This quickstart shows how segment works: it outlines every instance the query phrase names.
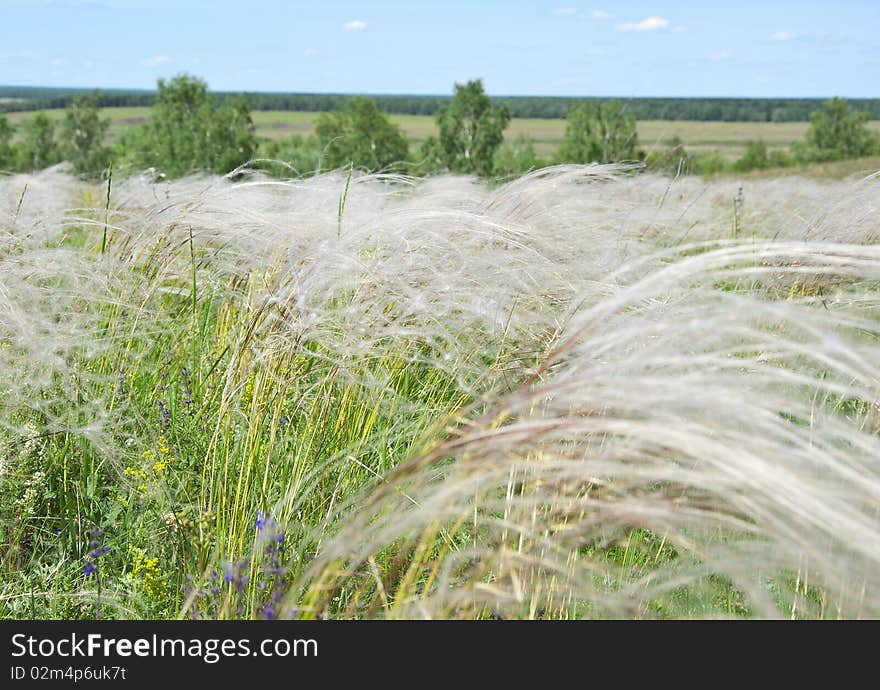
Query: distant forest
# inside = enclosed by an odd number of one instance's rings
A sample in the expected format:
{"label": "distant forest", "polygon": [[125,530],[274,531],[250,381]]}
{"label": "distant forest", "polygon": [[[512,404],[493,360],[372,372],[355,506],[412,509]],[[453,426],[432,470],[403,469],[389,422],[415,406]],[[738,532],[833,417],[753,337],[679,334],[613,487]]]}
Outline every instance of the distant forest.
{"label": "distant forest", "polygon": [[[697,98],[631,98],[622,100],[638,120],[677,120],[747,122],[782,122],[809,121],[811,113],[821,106],[825,99]],[[67,108],[75,96],[91,93],[90,89],[0,86],[0,109],[8,112]],[[345,94],[284,93],[262,93],[244,92],[251,109],[318,112],[338,110],[353,95]],[[593,98],[519,96],[502,96],[492,98],[494,104],[506,104],[513,118],[565,118],[573,104],[585,101],[599,102],[606,99]],[[373,95],[378,107],[389,114],[435,115],[441,105],[450,100],[451,96]],[[152,106],[157,92],[150,90],[108,90],[100,90],[101,105],[105,107]],[[854,109],[867,111],[871,120],[880,120],[880,99],[847,99]],[[240,94],[229,92],[216,92],[221,99],[231,98]]]}

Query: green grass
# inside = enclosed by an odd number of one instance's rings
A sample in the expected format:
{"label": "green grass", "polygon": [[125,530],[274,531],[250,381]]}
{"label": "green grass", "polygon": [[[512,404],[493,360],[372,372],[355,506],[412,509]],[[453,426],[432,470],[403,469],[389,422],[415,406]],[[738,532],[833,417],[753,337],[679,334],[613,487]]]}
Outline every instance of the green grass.
{"label": "green grass", "polygon": [[[112,307],[102,315],[115,355],[86,365],[97,375],[120,378],[107,403],[110,410],[124,406],[140,423],[119,432],[118,443],[129,451],[110,462],[67,433],[40,440],[38,447],[20,460],[10,483],[20,489],[3,501],[4,589],[0,604],[4,617],[90,617],[98,606],[104,617],[174,617],[182,604],[180,594],[206,578],[223,573],[215,568],[251,557],[258,509],[282,525],[296,524],[296,531],[286,531],[285,547],[305,555],[314,545],[299,541],[333,515],[333,504],[346,501],[390,469],[392,461],[432,438],[434,422],[453,414],[469,399],[448,375],[411,361],[412,353],[395,344],[361,366],[388,374],[394,397],[366,391],[345,379],[317,348],[295,356],[283,351],[257,365],[247,361],[247,340],[260,315],[256,309],[266,276],[255,276],[228,293],[156,298],[141,306],[149,310],[154,337],[147,342],[134,333],[137,326]],[[82,575],[87,551],[86,528],[101,527],[110,552],[97,561],[105,589],[99,598],[96,578]],[[225,609],[234,593],[226,590],[210,616],[258,616],[257,563],[248,564],[253,580],[242,596],[243,609]],[[159,560],[148,576],[135,570],[137,553]],[[40,586],[39,603],[9,592]],[[26,499],[37,466],[46,478]],[[86,607],[79,611],[64,604],[71,591]],[[62,576],[48,579],[39,574],[54,566]],[[40,428],[40,418],[22,418],[21,424]],[[398,396],[411,402],[411,411],[394,405]],[[326,469],[318,479],[309,476],[322,465]],[[299,487],[310,484],[308,497],[301,497]]]}
{"label": "green grass", "polygon": [[[637,126],[640,142],[647,152],[663,146],[662,140],[677,136],[682,139],[686,148],[695,153],[718,152],[731,161],[743,154],[749,141],[764,138],[770,149],[783,148],[804,139],[809,123],[754,123],[679,121],[638,121]],[[534,140],[536,153],[543,155],[552,155],[561,143],[565,130],[565,121],[560,119],[514,118],[504,133],[509,140],[522,134]],[[298,134],[305,136],[313,132],[317,113],[269,111],[253,113],[258,135],[269,138],[278,138]],[[438,132],[434,118],[430,116],[404,115],[391,115],[390,120],[402,128],[412,145],[417,145],[430,136],[436,136]],[[880,131],[880,120],[868,124],[875,131]]]}
{"label": "green grass", "polygon": [[842,180],[848,178],[860,178],[869,176],[880,170],[880,155],[846,160],[825,162],[778,168],[770,168],[745,172],[725,173],[715,176],[719,178],[755,179],[765,179],[792,176],[807,177],[816,179],[833,180]]}
{"label": "green grass", "polygon": [[[101,326],[109,355],[81,361],[84,378],[116,384],[84,388],[81,395],[103,397],[109,414],[124,410],[129,423],[112,431],[122,453],[109,460],[72,433],[42,434],[46,417],[22,412],[14,420],[22,435],[0,435],[4,455],[19,455],[12,475],[4,478],[7,493],[0,503],[3,564],[0,568],[0,616],[63,618],[164,618],[177,616],[189,595],[192,615],[216,617],[260,617],[265,585],[280,586],[276,574],[263,572],[266,557],[254,526],[258,512],[268,516],[269,547],[276,530],[284,530],[286,552],[306,555],[316,547],[308,535],[319,527],[331,531],[335,508],[372,485],[400,459],[429,443],[472,397],[451,375],[424,362],[417,343],[388,341],[375,349],[367,359],[340,367],[318,340],[296,350],[268,348],[259,362],[253,361],[249,343],[269,315],[260,305],[277,284],[273,269],[214,286],[199,281],[197,264],[209,258],[209,249],[190,240],[180,249],[169,247],[170,228],[166,228],[107,307],[87,306]],[[71,227],[61,246],[96,257],[104,253],[102,233]],[[178,296],[154,292],[162,273],[176,262],[190,265],[188,284],[180,283]],[[97,573],[83,574],[92,544],[87,530],[103,529],[96,541],[111,550],[95,560]],[[228,583],[212,594],[213,583],[224,576],[224,563],[248,580],[241,586]],[[97,190],[81,200],[92,217],[104,220]],[[380,375],[388,379],[384,390],[365,389],[358,380]],[[107,252],[120,251],[121,238],[110,233]],[[138,313],[127,313],[118,304],[137,303]],[[136,289],[140,280],[153,285],[144,292]],[[296,572],[304,560],[284,564]],[[45,397],[64,396],[60,390],[48,390]],[[491,357],[491,347],[473,357]],[[63,277],[55,288],[66,289]]]}
{"label": "green grass", "polygon": [[[65,193],[34,178],[21,207],[28,234],[2,219],[0,354],[0,483],[0,615],[6,618],[257,618],[272,613],[308,617],[419,616],[421,602],[438,617],[748,617],[772,611],[788,617],[829,617],[847,609],[796,559],[770,564],[784,545],[811,552],[793,484],[816,506],[846,502],[846,520],[876,519],[870,458],[876,353],[876,283],[831,281],[832,267],[805,278],[796,269],[820,261],[806,252],[763,273],[764,250],[749,247],[787,227],[773,217],[781,184],[746,186],[748,242],[726,246],[734,183],[685,182],[634,175],[603,186],[587,170],[497,192],[437,179],[423,184],[441,199],[439,212],[422,216],[420,193],[351,174],[258,185],[184,180],[156,187],[77,183],[64,218],[43,221],[30,205]],[[615,258],[591,268],[597,246],[612,249],[623,235],[628,259],[670,247],[646,283],[602,283]],[[554,357],[573,318],[640,285],[642,290],[603,314],[578,350]],[[645,239],[646,217],[668,238],[680,238],[686,212],[711,226],[713,243],[677,250],[671,239]],[[859,591],[860,561],[843,547],[849,534],[818,533],[844,555],[828,559],[849,578],[842,592]],[[876,248],[866,245],[829,253],[876,280]],[[517,298],[491,321],[468,320],[512,288]],[[747,568],[725,570],[710,558],[740,547]],[[862,228],[871,188],[858,187],[851,218]],[[821,200],[850,188],[797,183]],[[510,442],[517,423],[554,426]],[[744,583],[758,586],[774,608],[758,608]],[[822,411],[848,428],[822,432]],[[798,318],[821,336],[798,341]],[[674,281],[666,277],[685,264],[699,268]],[[649,398],[661,390],[671,412]],[[851,308],[863,310],[856,322],[843,318]],[[3,192],[18,200],[18,179]],[[514,217],[509,234],[497,228]]]}

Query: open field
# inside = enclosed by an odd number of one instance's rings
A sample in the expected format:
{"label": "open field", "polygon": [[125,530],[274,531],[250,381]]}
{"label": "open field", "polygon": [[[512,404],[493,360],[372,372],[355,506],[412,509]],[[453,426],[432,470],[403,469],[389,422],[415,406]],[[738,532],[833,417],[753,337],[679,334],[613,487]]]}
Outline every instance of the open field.
{"label": "open field", "polygon": [[[102,108],[102,116],[110,119],[109,135],[111,140],[125,127],[144,123],[149,116],[150,108],[144,107],[121,107],[117,108]],[[9,122],[18,128],[15,138],[19,140],[22,136],[22,127],[37,114],[31,111],[7,113],[7,118]],[[50,109],[41,111],[56,123],[63,120],[65,111],[61,109]]]}
{"label": "open field", "polygon": [[[638,126],[639,138],[646,152],[662,146],[662,140],[678,135],[683,141],[688,151],[694,153],[717,152],[731,161],[743,154],[748,141],[763,138],[771,149],[785,147],[805,137],[809,123],[756,123],[680,121],[639,121]],[[268,138],[284,138],[296,134],[307,136],[313,133],[318,113],[279,111],[253,111],[253,117],[259,137]],[[564,135],[565,121],[556,119],[513,119],[504,134],[508,139],[522,134],[534,139],[536,152],[541,155],[550,155],[556,150]],[[438,134],[434,117],[413,115],[391,115],[390,119],[401,127],[413,145],[418,145],[429,136]],[[149,115],[149,108],[107,108],[103,111],[111,120],[110,135],[112,139],[123,127],[145,122]],[[34,116],[33,112],[10,113],[7,117],[11,123],[18,125]],[[45,111],[51,118],[58,120],[63,117],[63,110]],[[873,121],[868,124],[872,130],[880,132],[880,121]]]}
{"label": "open field", "polygon": [[880,171],[880,156],[867,157],[837,161],[814,163],[806,165],[758,170],[743,172],[729,172],[721,173],[717,177],[724,177],[740,179],[755,179],[779,177],[804,177],[822,180],[862,179]]}
{"label": "open field", "polygon": [[[647,151],[663,146],[662,140],[675,136],[680,137],[688,150],[694,153],[717,152],[730,160],[743,154],[748,141],[763,138],[771,149],[785,147],[804,138],[810,123],[755,123],[676,121],[640,121],[637,125],[640,142]],[[506,139],[524,135],[534,139],[537,153],[550,156],[556,150],[564,135],[566,121],[558,119],[524,119],[513,119],[505,132]],[[260,136],[275,138],[299,134],[305,136],[314,132],[315,113],[267,112],[254,112],[254,119]],[[390,119],[401,127],[413,144],[419,144],[429,136],[438,134],[434,118],[427,116],[403,115],[391,115]],[[873,121],[869,125],[874,131],[880,131],[880,121]]]}
{"label": "open field", "polygon": [[204,175],[161,184],[139,176],[91,186],[56,169],[0,178],[0,615],[5,618],[680,618],[685,617],[878,618],[880,610],[880,177],[836,182],[798,178],[715,180],[661,177],[616,166],[559,166],[493,188],[474,178],[443,176],[424,179],[333,173],[287,181],[248,175],[239,182]]}

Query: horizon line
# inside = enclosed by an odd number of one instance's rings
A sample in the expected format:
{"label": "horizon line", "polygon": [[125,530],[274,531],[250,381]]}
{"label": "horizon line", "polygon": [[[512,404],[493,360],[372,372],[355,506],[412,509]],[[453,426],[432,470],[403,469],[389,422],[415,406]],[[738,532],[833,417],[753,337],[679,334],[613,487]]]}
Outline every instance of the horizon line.
{"label": "horizon line", "polygon": [[[618,99],[622,100],[643,99],[673,99],[690,100],[707,99],[730,100],[748,99],[753,100],[824,100],[837,97],[853,100],[880,100],[880,96],[847,96],[838,94],[790,96],[712,95],[613,95],[609,94],[597,95],[498,94],[487,93],[488,97],[497,99],[508,98],[514,99],[521,98],[573,99]],[[213,89],[209,86],[208,91],[217,94],[296,95],[335,96],[347,96],[433,98],[451,98],[453,93],[362,92],[326,91],[305,91],[218,89]],[[158,88],[129,87],[63,86],[55,86],[16,84],[0,84],[0,89],[33,89],[141,93],[156,93]]]}

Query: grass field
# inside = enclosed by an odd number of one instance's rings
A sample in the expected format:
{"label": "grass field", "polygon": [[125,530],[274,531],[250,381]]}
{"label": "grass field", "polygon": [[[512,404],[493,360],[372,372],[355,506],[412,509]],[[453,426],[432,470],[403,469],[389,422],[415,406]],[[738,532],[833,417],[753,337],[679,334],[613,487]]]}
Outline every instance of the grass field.
{"label": "grass field", "polygon": [[[809,123],[742,123],[679,121],[640,121],[638,125],[639,138],[646,152],[662,146],[662,140],[675,136],[682,138],[688,151],[694,153],[716,152],[731,161],[743,154],[748,140],[765,139],[770,149],[786,147],[805,136]],[[288,137],[294,134],[305,136],[313,133],[318,113],[277,111],[254,111],[253,116],[258,136],[271,139]],[[536,152],[541,155],[550,155],[556,150],[564,135],[565,121],[549,119],[513,119],[505,132],[507,139],[522,134],[534,139]],[[438,134],[434,118],[430,116],[402,115],[390,115],[391,120],[401,127],[413,145],[418,145],[429,136]],[[111,121],[110,134],[111,138],[126,126],[145,122],[149,115],[149,108],[107,108],[103,110]],[[29,113],[11,113],[7,116],[12,124],[19,125],[34,116]],[[52,118],[57,120],[63,118],[63,110],[45,111]],[[871,130],[880,132],[880,120],[869,123]]]}
{"label": "grass field", "polygon": [[880,616],[880,178],[841,182],[793,177],[723,180],[663,177],[615,166],[565,166],[537,172],[498,188],[467,177],[407,178],[334,173],[287,181],[251,175],[238,182],[204,175],[161,184],[138,176],[89,185],[59,170],[0,178],[0,616],[6,618],[751,618],[875,618]]}
{"label": "grass field", "polygon": [[[728,159],[734,159],[742,155],[748,141],[763,138],[771,149],[785,147],[804,138],[809,123],[743,123],[676,121],[640,121],[637,125],[640,142],[647,151],[663,146],[662,140],[677,136],[683,140],[687,150],[695,153],[718,152]],[[505,132],[507,138],[524,135],[534,139],[536,152],[543,156],[555,152],[564,135],[566,121],[557,119],[513,119]],[[294,134],[307,135],[313,133],[316,114],[279,112],[255,112],[254,119],[260,136],[271,138],[284,137]],[[400,126],[413,144],[419,144],[429,136],[438,134],[433,116],[391,115],[391,120]],[[869,124],[874,131],[880,131],[880,120]]]}

